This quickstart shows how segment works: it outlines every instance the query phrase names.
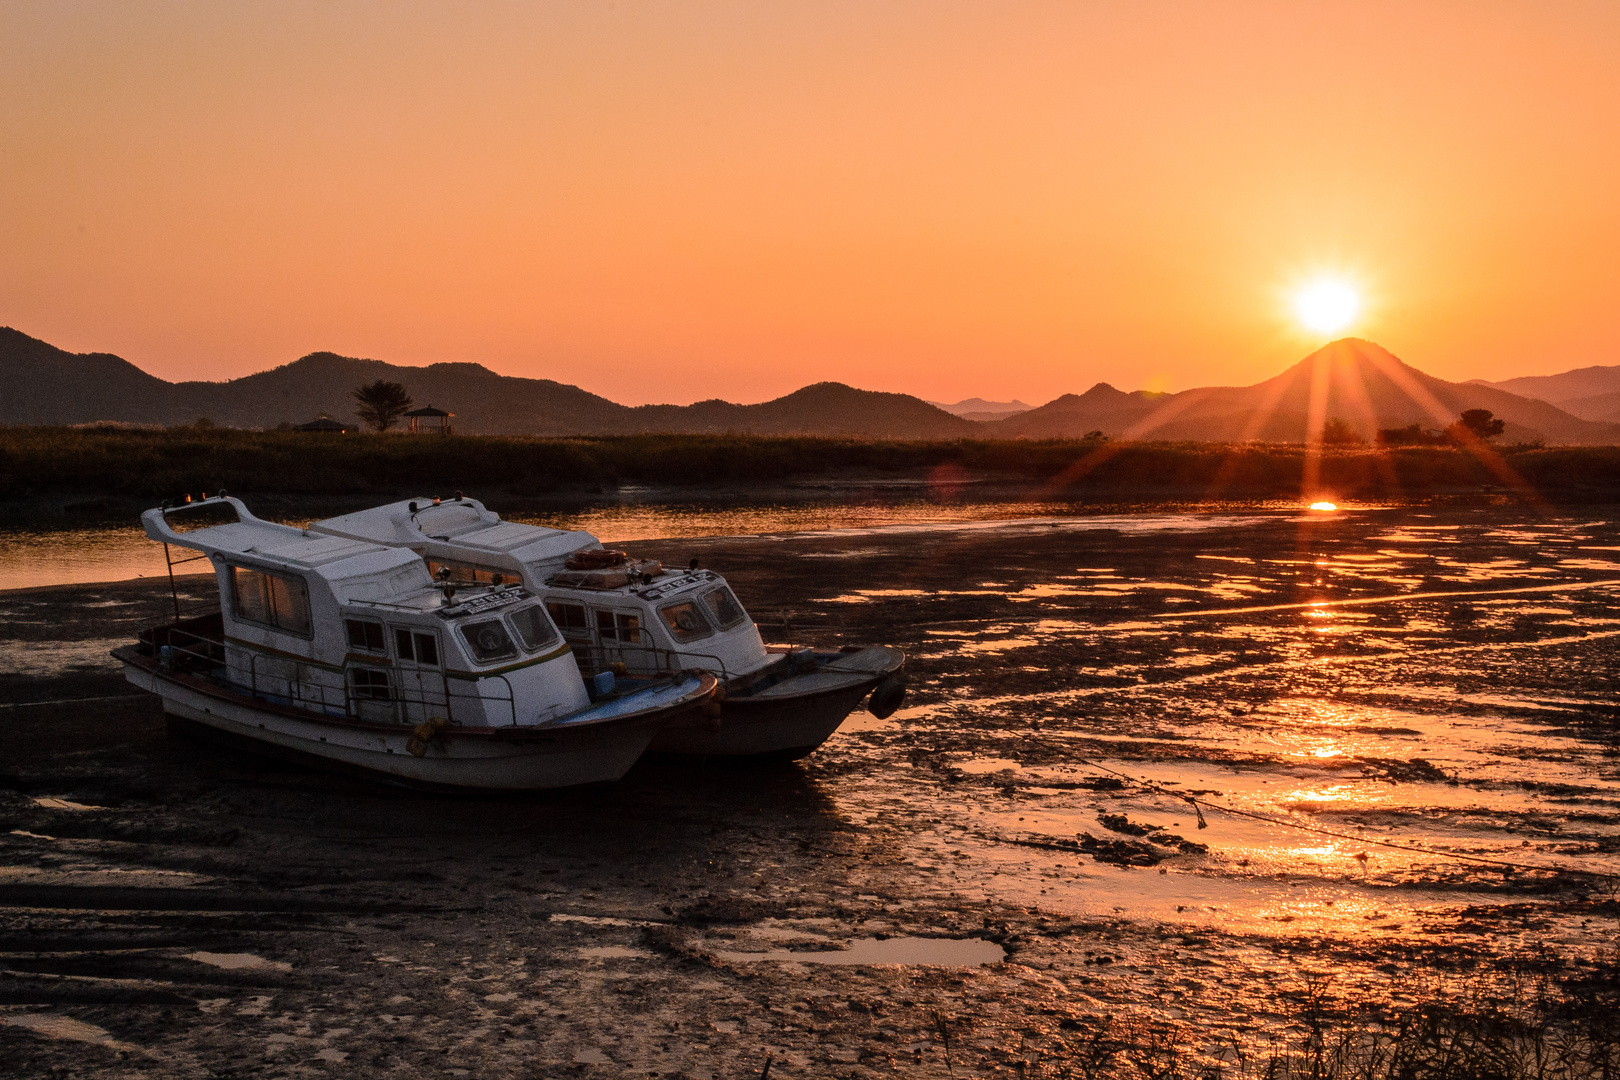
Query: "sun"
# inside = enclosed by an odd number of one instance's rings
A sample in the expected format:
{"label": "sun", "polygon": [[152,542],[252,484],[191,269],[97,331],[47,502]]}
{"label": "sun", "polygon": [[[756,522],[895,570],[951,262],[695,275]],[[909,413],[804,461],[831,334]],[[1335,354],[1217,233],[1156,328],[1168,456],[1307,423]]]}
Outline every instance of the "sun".
{"label": "sun", "polygon": [[1332,334],[1344,330],[1354,322],[1361,312],[1362,300],[1356,289],[1342,280],[1324,278],[1311,281],[1301,286],[1293,295],[1294,312],[1301,325],[1313,333]]}

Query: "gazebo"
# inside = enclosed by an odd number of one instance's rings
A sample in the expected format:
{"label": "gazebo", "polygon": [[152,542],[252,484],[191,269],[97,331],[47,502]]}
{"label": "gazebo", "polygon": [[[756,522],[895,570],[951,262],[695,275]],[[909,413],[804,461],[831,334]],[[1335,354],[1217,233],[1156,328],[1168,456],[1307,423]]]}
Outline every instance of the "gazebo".
{"label": "gazebo", "polygon": [[431,404],[425,407],[407,412],[403,415],[410,421],[409,431],[413,434],[430,434],[449,435],[454,432],[449,420],[455,414],[434,408]]}
{"label": "gazebo", "polygon": [[347,433],[352,430],[350,426],[332,419],[328,415],[323,413],[316,419],[307,423],[295,426],[294,431],[340,434]]}

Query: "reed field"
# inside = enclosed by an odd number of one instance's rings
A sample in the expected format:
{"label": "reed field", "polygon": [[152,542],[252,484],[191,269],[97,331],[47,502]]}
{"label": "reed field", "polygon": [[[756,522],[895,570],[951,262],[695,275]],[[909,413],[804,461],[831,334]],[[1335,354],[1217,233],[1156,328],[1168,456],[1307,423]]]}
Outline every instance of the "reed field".
{"label": "reed field", "polygon": [[1294,497],[1318,494],[1346,499],[1404,499],[1473,493],[1488,488],[1555,501],[1609,501],[1620,493],[1620,447],[1513,447],[1475,452],[1448,446],[1313,449],[1283,444],[1137,443],[1090,440],[920,442],[728,435],[658,435],[554,438],[481,436],[333,435],[209,428],[122,430],[16,426],[0,429],[0,499],[95,497],[147,501],[215,490],[298,496],[414,495],[459,489],[519,496],[592,490],[627,484],[685,487],[758,485],[831,479],[908,479],[932,483],[947,492],[973,481],[995,481],[1069,497],[1230,499]]}

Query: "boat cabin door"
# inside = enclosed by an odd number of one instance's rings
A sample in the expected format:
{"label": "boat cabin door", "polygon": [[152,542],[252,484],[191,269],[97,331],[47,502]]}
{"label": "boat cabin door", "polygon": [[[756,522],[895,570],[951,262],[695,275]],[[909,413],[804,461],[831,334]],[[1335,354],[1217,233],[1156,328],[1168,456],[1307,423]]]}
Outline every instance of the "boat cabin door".
{"label": "boat cabin door", "polygon": [[434,717],[451,718],[442,658],[443,653],[437,632],[419,627],[392,627],[400,716],[403,722],[414,725]]}
{"label": "boat cabin door", "polygon": [[615,663],[623,663],[631,672],[645,673],[656,669],[655,655],[640,612],[585,604],[554,596],[547,599],[546,608],[565,639],[574,649],[577,662],[587,676],[608,668]]}

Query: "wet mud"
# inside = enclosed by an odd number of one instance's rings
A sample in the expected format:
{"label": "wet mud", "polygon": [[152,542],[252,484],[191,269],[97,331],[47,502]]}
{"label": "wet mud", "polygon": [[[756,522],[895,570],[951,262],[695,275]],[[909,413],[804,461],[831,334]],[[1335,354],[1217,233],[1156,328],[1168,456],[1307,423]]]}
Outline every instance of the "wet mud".
{"label": "wet mud", "polygon": [[[909,700],[884,722],[858,711],[822,750],[801,762],[752,768],[648,760],[617,785],[587,792],[504,799],[423,797],[170,735],[155,701],[128,689],[103,654],[169,603],[165,582],[0,592],[5,614],[0,719],[0,1058],[8,1075],[291,1076],[762,1076],[772,1076],[1141,1075],[1245,1060],[1299,1031],[1304,1008],[1394,1016],[1446,998],[1512,1008],[1550,989],[1613,994],[1620,839],[1620,529],[1606,510],[1569,516],[1500,508],[1158,515],[638,542],[636,552],[725,571],[771,641],[897,643],[909,651]],[[205,600],[209,579],[184,579],[187,592]]]}

